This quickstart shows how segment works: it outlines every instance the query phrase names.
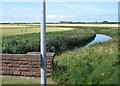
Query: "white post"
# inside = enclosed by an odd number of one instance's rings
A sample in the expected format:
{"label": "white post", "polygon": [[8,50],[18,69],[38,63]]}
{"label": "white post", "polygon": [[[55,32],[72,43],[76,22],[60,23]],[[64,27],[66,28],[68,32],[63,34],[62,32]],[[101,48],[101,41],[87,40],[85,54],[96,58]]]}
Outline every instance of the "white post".
{"label": "white post", "polygon": [[41,20],[41,86],[46,86],[46,1],[44,0],[42,0],[42,12],[41,17],[42,15]]}

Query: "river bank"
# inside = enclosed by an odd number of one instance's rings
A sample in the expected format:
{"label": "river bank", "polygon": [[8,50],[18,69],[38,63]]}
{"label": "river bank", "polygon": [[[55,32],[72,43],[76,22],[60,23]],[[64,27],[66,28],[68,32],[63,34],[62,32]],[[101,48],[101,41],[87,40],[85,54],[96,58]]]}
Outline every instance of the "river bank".
{"label": "river bank", "polygon": [[[56,60],[58,63],[56,67],[56,69],[54,73],[53,74],[52,79],[58,83],[61,84],[118,84],[118,68],[120,65],[118,61],[118,33],[117,29],[111,28],[96,28],[94,27],[93,29],[91,28],[93,30],[98,34],[104,34],[108,35],[112,37],[112,40],[105,42],[96,43],[86,48],[81,49],[73,51],[69,51],[57,57]],[[88,29],[89,27],[85,28],[83,29]]]}

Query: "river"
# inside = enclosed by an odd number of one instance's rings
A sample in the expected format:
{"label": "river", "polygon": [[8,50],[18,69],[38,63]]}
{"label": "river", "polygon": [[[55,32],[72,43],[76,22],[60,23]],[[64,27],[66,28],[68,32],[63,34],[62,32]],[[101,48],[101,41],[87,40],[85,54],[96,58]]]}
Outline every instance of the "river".
{"label": "river", "polygon": [[96,43],[100,42],[104,42],[112,39],[112,37],[102,34],[96,34],[96,36],[93,41],[88,44],[84,46],[84,48],[88,47],[93,44]]}

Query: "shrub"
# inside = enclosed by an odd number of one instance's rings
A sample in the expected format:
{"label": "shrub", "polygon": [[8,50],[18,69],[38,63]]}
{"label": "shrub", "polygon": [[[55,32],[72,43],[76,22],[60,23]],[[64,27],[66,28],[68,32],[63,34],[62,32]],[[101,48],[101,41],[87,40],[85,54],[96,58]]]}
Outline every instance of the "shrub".
{"label": "shrub", "polygon": [[[46,49],[47,47],[47,52],[51,52],[60,53],[66,50],[70,50],[76,47],[84,46],[86,44],[93,40],[95,36],[95,33],[90,30],[84,30],[84,31],[80,29],[74,29],[74,30],[62,32],[51,32],[47,33],[47,39],[46,44],[47,42]],[[40,50],[40,35],[39,33],[36,33],[32,34],[28,34],[15,36],[3,37],[2,48],[3,46],[2,51],[4,53],[17,53],[21,54],[34,51],[35,52],[39,52]]]}

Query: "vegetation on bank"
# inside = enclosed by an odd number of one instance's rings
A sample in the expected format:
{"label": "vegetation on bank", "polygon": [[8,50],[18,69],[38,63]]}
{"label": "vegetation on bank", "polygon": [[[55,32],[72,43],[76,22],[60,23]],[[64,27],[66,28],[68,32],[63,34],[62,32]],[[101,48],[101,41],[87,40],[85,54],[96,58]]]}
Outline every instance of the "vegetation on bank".
{"label": "vegetation on bank", "polygon": [[[52,75],[52,79],[59,84],[116,84],[119,82],[118,79],[118,67],[120,67],[120,61],[118,61],[118,29],[116,28],[111,28],[91,27],[77,27],[73,26],[75,27],[70,27],[69,28],[75,28],[74,30],[62,32],[51,32],[47,33],[47,51],[56,52],[56,53],[59,52],[67,51],[66,52],[56,57],[55,59],[58,63]],[[35,51],[33,52],[37,51],[36,52],[40,50],[39,47],[40,47],[39,42],[40,44],[39,37],[39,33],[36,33],[32,34],[28,34],[15,36],[3,37],[3,52],[6,53],[25,53]],[[101,34],[105,34],[111,36],[113,39],[109,41],[102,43],[97,43],[89,47],[84,49],[75,50],[69,51],[72,49],[78,46],[83,46],[89,42],[94,38],[95,34],[93,31],[90,30],[94,30],[97,33]],[[19,81],[21,82],[21,83],[25,81],[23,80]],[[7,82],[13,82],[11,81],[7,80],[9,81]],[[69,27],[67,26],[66,28],[68,28]]]}
{"label": "vegetation on bank", "polygon": [[[56,67],[54,72],[52,75],[52,79],[58,83],[61,84],[116,84],[119,82],[118,79],[118,67],[120,67],[120,61],[118,61],[118,32],[117,28],[105,28],[87,27],[83,27],[83,29],[91,29],[95,31],[96,33],[100,33],[108,35],[113,37],[113,39],[109,41],[101,43],[97,43],[87,48],[78,50],[70,51],[67,52],[61,55],[56,57],[55,61],[57,61]],[[80,27],[75,27],[78,28],[82,28]]]}
{"label": "vegetation on bank", "polygon": [[[94,39],[95,36],[95,32],[91,30],[75,29],[68,31],[52,32],[48,32],[47,35],[47,51],[50,52],[60,53],[66,51],[66,50],[70,50],[76,47],[80,47],[85,45]],[[39,52],[40,50],[40,34],[38,33],[34,33],[32,34],[28,34],[13,36],[3,36],[2,45],[2,53],[14,53],[21,54],[31,52]]]}

